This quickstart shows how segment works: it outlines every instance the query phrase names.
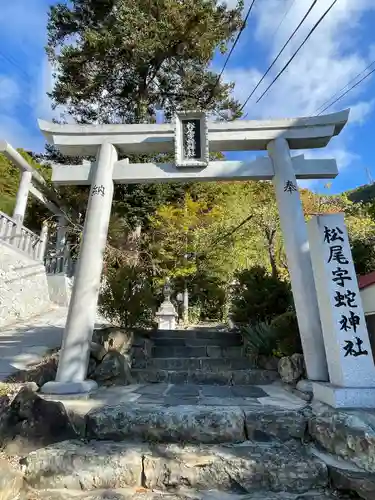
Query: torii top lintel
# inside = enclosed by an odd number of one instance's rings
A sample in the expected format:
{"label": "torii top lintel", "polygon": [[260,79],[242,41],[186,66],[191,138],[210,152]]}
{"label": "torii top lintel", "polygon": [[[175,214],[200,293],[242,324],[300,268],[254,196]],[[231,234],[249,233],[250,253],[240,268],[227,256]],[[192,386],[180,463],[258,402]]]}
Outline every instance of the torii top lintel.
{"label": "torii top lintel", "polygon": [[[290,149],[303,149],[318,148],[326,146],[334,135],[338,135],[348,121],[349,109],[340,112],[321,116],[268,120],[239,120],[228,122],[208,122],[208,132],[209,148],[210,152],[231,151],[258,151],[267,149],[267,144],[278,137],[283,137],[288,140]],[[153,153],[174,152],[174,124],[131,124],[81,125],[69,124],[61,125],[38,119],[39,126],[49,143],[54,144],[64,155],[81,156],[95,155],[99,145],[107,141],[114,145],[122,153],[148,154]]]}

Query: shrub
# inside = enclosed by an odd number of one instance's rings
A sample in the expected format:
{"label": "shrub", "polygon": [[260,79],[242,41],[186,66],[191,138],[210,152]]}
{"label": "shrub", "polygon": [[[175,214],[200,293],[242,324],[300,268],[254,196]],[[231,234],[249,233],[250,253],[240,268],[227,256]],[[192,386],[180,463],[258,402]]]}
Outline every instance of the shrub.
{"label": "shrub", "polygon": [[[189,297],[189,310],[192,309],[196,312],[189,313],[189,318],[192,313],[194,317],[193,321],[196,322],[200,320],[204,320],[221,321],[225,318],[227,297],[225,283],[215,276],[211,276],[204,271],[200,271],[194,275],[187,277],[187,282]],[[185,278],[177,278],[172,281],[173,298],[179,293],[183,293],[185,285]],[[199,311],[199,319],[197,316]]]}
{"label": "shrub", "polygon": [[244,340],[244,343],[247,353],[258,356],[272,356],[276,350],[277,342],[276,331],[272,329],[270,324],[266,322],[259,322],[259,323],[243,327],[240,330]]}
{"label": "shrub", "polygon": [[113,268],[109,269],[102,286],[99,298],[99,312],[107,319],[113,323],[125,328],[134,327],[148,327],[153,325],[157,304],[157,299],[155,296],[151,279],[142,268],[135,266],[124,266],[117,269]]}
{"label": "shrub", "polygon": [[287,311],[274,319],[270,325],[277,338],[277,351],[284,356],[289,356],[295,353],[302,353],[302,348],[296,313],[293,311]]}
{"label": "shrub", "polygon": [[252,324],[271,320],[277,316],[286,312],[292,303],[292,298],[290,286],[287,282],[281,280],[268,274],[265,268],[259,267],[253,267],[252,269],[243,271],[236,275],[236,285],[234,285],[232,294],[231,315],[234,322],[240,324]]}
{"label": "shrub", "polygon": [[269,357],[274,356],[278,357],[289,356],[295,353],[302,353],[302,348],[296,315],[294,311],[288,311],[276,317],[272,322],[261,322],[247,326],[242,327],[241,331],[247,351],[254,355],[260,355]]}

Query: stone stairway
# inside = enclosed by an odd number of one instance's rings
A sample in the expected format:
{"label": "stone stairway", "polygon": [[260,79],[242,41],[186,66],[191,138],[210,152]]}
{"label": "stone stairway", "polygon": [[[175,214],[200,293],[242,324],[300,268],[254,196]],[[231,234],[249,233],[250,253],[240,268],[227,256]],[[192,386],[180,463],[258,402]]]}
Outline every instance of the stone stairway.
{"label": "stone stairway", "polygon": [[240,333],[207,328],[192,330],[159,330],[152,333],[150,339],[151,345],[149,357],[134,358],[132,373],[135,381],[142,383],[154,383],[161,382],[175,384],[210,384],[227,385],[266,384],[272,382],[278,378],[277,372],[257,369],[253,361],[244,355],[243,341]]}
{"label": "stone stairway", "polygon": [[[329,478],[327,466],[312,454],[302,443],[307,425],[303,402],[295,403],[295,409],[260,404],[257,399],[243,398],[243,405],[231,406],[212,406],[194,403],[170,404],[141,401],[128,396],[141,389],[123,388],[100,389],[92,401],[65,401],[64,404],[77,423],[81,412],[82,425],[76,425],[79,433],[76,439],[60,442],[31,452],[23,460],[25,478],[39,499],[62,500],[78,499],[93,500],[110,499],[119,500],[335,500],[329,491]],[[159,384],[154,384],[141,394],[152,394]],[[226,389],[213,386],[213,390]],[[176,385],[178,392],[183,387]],[[111,398],[118,403],[113,405]]]}
{"label": "stone stairway", "polygon": [[43,447],[37,447],[23,458],[22,463],[26,481],[38,499],[54,500],[334,500],[340,498],[330,490],[329,470],[325,462],[305,443],[311,410],[305,401],[285,390],[279,382],[273,383],[278,373],[260,370],[244,355],[242,338],[236,333],[206,329],[190,331],[157,331],[137,345],[138,355],[134,356],[133,375],[139,383],[126,386],[102,387],[85,399],[62,399],[71,427],[69,437],[65,433],[62,441]]}

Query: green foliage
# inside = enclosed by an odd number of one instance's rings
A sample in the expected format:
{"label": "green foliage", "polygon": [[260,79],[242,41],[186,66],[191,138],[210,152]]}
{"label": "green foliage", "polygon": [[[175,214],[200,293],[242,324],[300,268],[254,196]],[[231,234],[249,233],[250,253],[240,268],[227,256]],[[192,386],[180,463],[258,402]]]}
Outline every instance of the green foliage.
{"label": "green foliage", "polygon": [[271,329],[274,331],[277,341],[277,352],[283,356],[290,356],[295,353],[302,353],[302,348],[297,319],[295,311],[289,310],[273,319],[270,325]]}
{"label": "green foliage", "polygon": [[189,306],[188,316],[188,320],[190,324],[194,325],[198,324],[201,320],[202,314],[202,309],[201,305],[198,300],[193,305]]}
{"label": "green foliage", "polygon": [[375,185],[374,183],[362,186],[348,192],[348,197],[352,202],[356,203],[360,202],[365,203],[373,202],[375,198]]}
{"label": "green foliage", "polygon": [[268,321],[288,310],[292,303],[292,297],[289,283],[283,281],[276,277],[269,275],[264,268],[257,266],[236,274],[236,283],[233,288],[232,296],[231,317],[235,323],[240,324],[257,323],[263,321]]}
{"label": "green foliage", "polygon": [[140,267],[123,266],[119,268],[111,267],[108,272],[103,284],[99,299],[99,311],[105,318],[122,327],[147,327],[152,326],[154,319],[157,306],[157,301],[155,297],[151,279]]}
{"label": "green foliage", "polygon": [[186,284],[187,284],[189,295],[189,314],[191,309],[195,309],[194,316],[199,312],[199,319],[203,320],[224,321],[226,316],[227,300],[227,296],[226,283],[216,276],[212,276],[203,271],[199,271],[186,280],[181,278],[174,279],[172,285],[175,296],[179,293],[183,293]]}
{"label": "green foliage", "polygon": [[246,349],[249,354],[259,356],[273,356],[277,348],[277,332],[271,327],[269,322],[259,322],[251,325],[241,327],[240,330],[244,340],[244,344]]}
{"label": "green foliage", "polygon": [[51,95],[55,105],[64,105],[71,116],[84,123],[97,122],[101,123],[118,122],[123,123],[154,122],[157,109],[163,109],[169,119],[175,108],[203,108],[215,113],[222,118],[239,115],[239,104],[230,97],[231,84],[217,83],[217,75],[210,70],[210,63],[218,46],[224,50],[242,24],[241,13],[243,2],[238,2],[236,9],[227,9],[223,2],[200,0],[166,0],[162,2],[155,0],[71,0],[69,4],[61,3],[51,7],[48,25],[48,43],[47,52],[56,69],[56,83]]}
{"label": "green foliage", "polygon": [[262,322],[254,323],[250,325],[241,327],[240,331],[244,339],[245,346],[249,354],[259,356],[261,355],[269,357],[274,356],[278,357],[289,356],[295,353],[302,353],[302,348],[296,315],[294,311],[288,311],[273,319],[271,322]]}
{"label": "green foliage", "polygon": [[375,271],[375,248],[373,240],[368,242],[359,240],[354,240],[352,243],[352,252],[356,273],[360,275],[364,275],[369,273]]}

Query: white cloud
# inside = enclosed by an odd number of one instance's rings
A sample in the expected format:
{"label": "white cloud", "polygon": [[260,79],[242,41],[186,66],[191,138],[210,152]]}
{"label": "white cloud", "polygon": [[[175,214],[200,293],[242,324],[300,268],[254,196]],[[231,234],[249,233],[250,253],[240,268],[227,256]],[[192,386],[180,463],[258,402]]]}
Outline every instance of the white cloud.
{"label": "white cloud", "polygon": [[4,48],[5,62],[3,70],[4,75],[0,75],[0,139],[4,138],[15,146],[31,149],[38,151],[43,150],[44,140],[37,127],[37,118],[42,117],[50,120],[53,116],[46,92],[51,89],[51,73],[44,50],[46,39],[46,28],[48,7],[51,3],[50,0],[13,0],[2,2],[0,13],[0,45]]}
{"label": "white cloud", "polygon": [[[248,119],[305,116],[314,114],[321,105],[368,65],[375,50],[374,46],[367,47],[367,53],[360,51],[361,31],[361,21],[368,11],[375,8],[375,2],[371,0],[339,0],[315,31],[285,72],[261,101],[257,105],[256,101],[302,41],[308,32],[331,3],[327,1],[318,1],[300,32],[286,50],[271,72],[245,107]],[[281,18],[290,4],[290,0],[261,0],[252,14],[252,22],[242,36],[248,36],[246,43],[255,44],[268,55],[261,67],[248,66],[235,69],[228,69],[225,73],[225,79],[236,83],[234,94],[242,103],[250,93],[259,75],[263,73],[302,18],[311,4],[311,0],[299,0],[295,2],[286,19],[278,29]],[[336,156],[340,170],[345,168],[358,157],[348,149],[347,142],[351,134],[345,130],[342,135],[332,141],[332,146],[324,150],[318,150],[317,157]],[[374,108],[374,100],[357,100],[367,87],[365,83],[349,94],[352,109],[350,124],[362,125]],[[344,99],[326,113],[347,107],[349,101]],[[247,60],[244,54],[244,65]]]}
{"label": "white cloud", "polygon": [[0,75],[0,106],[3,111],[12,111],[17,104],[18,100],[20,96],[20,90],[19,86],[16,81],[9,77],[5,75]]}
{"label": "white cloud", "polygon": [[354,124],[363,125],[368,117],[373,112],[375,104],[375,99],[368,101],[362,101],[357,103],[350,106],[350,112],[349,123]]}

